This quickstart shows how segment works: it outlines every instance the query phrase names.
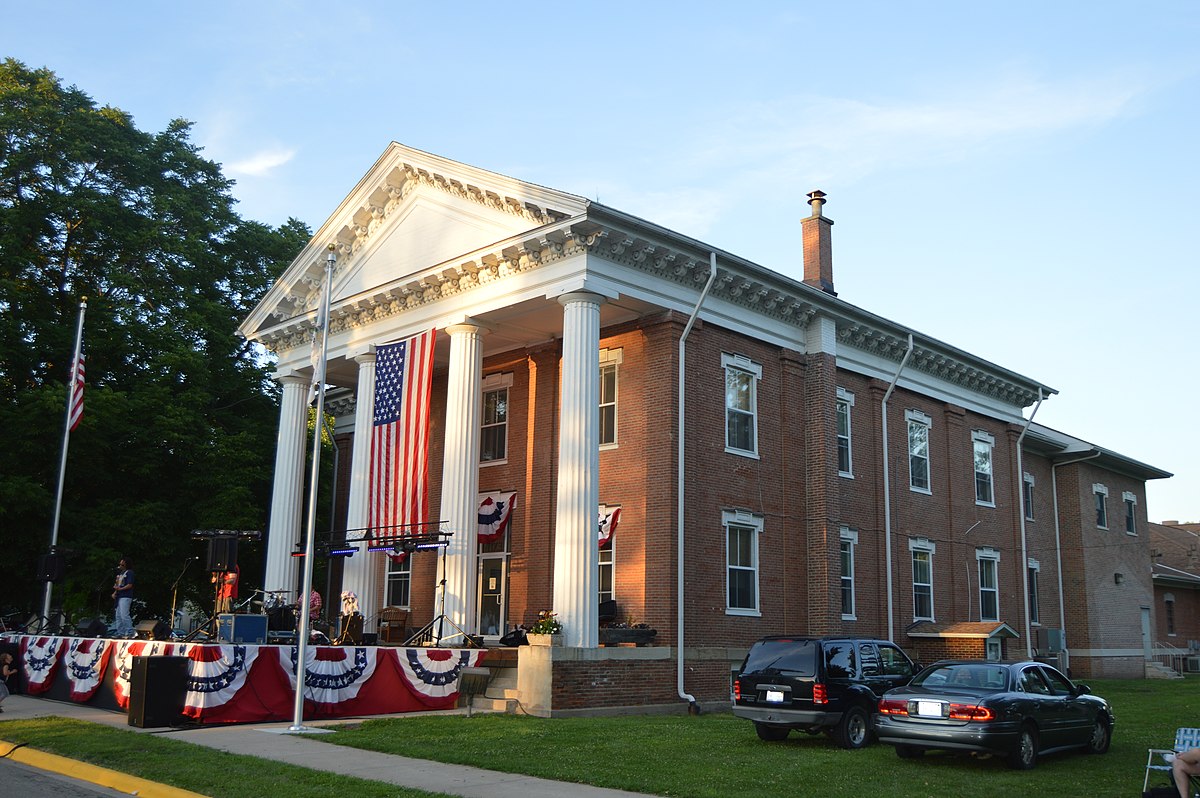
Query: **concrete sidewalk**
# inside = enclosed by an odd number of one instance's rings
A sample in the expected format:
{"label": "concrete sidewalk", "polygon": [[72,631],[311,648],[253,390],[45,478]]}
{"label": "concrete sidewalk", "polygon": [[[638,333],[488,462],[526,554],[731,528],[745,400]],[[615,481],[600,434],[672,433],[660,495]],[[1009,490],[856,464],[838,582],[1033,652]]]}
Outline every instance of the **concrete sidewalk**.
{"label": "concrete sidewalk", "polygon": [[[5,700],[0,720],[11,720],[50,716],[68,717],[144,733],[152,733],[226,752],[253,756],[315,770],[331,772],[449,795],[472,798],[640,798],[643,794],[556,781],[372,752],[313,740],[314,735],[285,733],[290,723],[274,723],[207,726],[187,729],[139,729],[128,725],[126,715],[79,705],[15,695]],[[355,719],[310,722],[305,725],[319,730],[321,726],[345,724]],[[0,740],[5,737],[0,725]]]}

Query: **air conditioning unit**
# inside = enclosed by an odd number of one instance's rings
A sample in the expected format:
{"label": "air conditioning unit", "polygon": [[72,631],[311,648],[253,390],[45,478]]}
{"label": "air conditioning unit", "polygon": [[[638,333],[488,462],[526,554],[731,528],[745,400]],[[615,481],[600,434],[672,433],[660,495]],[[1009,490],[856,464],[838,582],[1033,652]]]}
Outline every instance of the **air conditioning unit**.
{"label": "air conditioning unit", "polygon": [[1186,672],[1193,673],[1200,673],[1200,656],[1190,656],[1185,658],[1184,663]]}
{"label": "air conditioning unit", "polygon": [[1055,654],[1064,651],[1066,646],[1063,630],[1043,627],[1038,627],[1035,631],[1036,636],[1035,641],[1037,649],[1044,654]]}

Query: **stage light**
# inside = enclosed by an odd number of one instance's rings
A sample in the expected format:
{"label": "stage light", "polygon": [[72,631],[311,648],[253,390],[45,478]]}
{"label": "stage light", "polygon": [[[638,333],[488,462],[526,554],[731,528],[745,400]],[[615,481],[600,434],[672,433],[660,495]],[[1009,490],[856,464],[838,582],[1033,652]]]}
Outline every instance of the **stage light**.
{"label": "stage light", "polygon": [[349,557],[354,556],[357,552],[357,547],[348,547],[346,548],[338,548],[329,550],[327,557]]}

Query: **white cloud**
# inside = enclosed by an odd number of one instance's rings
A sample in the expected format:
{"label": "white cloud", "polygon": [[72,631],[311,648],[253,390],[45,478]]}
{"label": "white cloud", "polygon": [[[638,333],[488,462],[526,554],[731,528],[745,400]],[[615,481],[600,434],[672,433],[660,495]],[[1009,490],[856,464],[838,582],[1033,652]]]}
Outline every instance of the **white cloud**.
{"label": "white cloud", "polygon": [[235,177],[242,175],[246,176],[259,177],[265,176],[275,169],[291,161],[296,154],[296,150],[292,148],[271,148],[253,154],[240,160],[229,161],[224,164],[224,170],[227,175]]}

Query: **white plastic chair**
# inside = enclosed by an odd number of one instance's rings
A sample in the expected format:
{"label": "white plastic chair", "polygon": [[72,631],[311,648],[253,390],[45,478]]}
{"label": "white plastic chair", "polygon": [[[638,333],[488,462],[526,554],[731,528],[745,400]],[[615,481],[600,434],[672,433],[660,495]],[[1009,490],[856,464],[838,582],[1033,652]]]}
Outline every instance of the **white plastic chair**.
{"label": "white plastic chair", "polygon": [[[1172,770],[1171,761],[1174,755],[1195,748],[1200,748],[1200,728],[1178,728],[1173,749],[1148,749],[1148,755],[1143,788],[1143,792],[1147,791],[1149,781],[1152,771],[1165,771],[1169,774]],[[1155,764],[1156,756],[1162,764]],[[1167,755],[1171,755],[1169,760]]]}

